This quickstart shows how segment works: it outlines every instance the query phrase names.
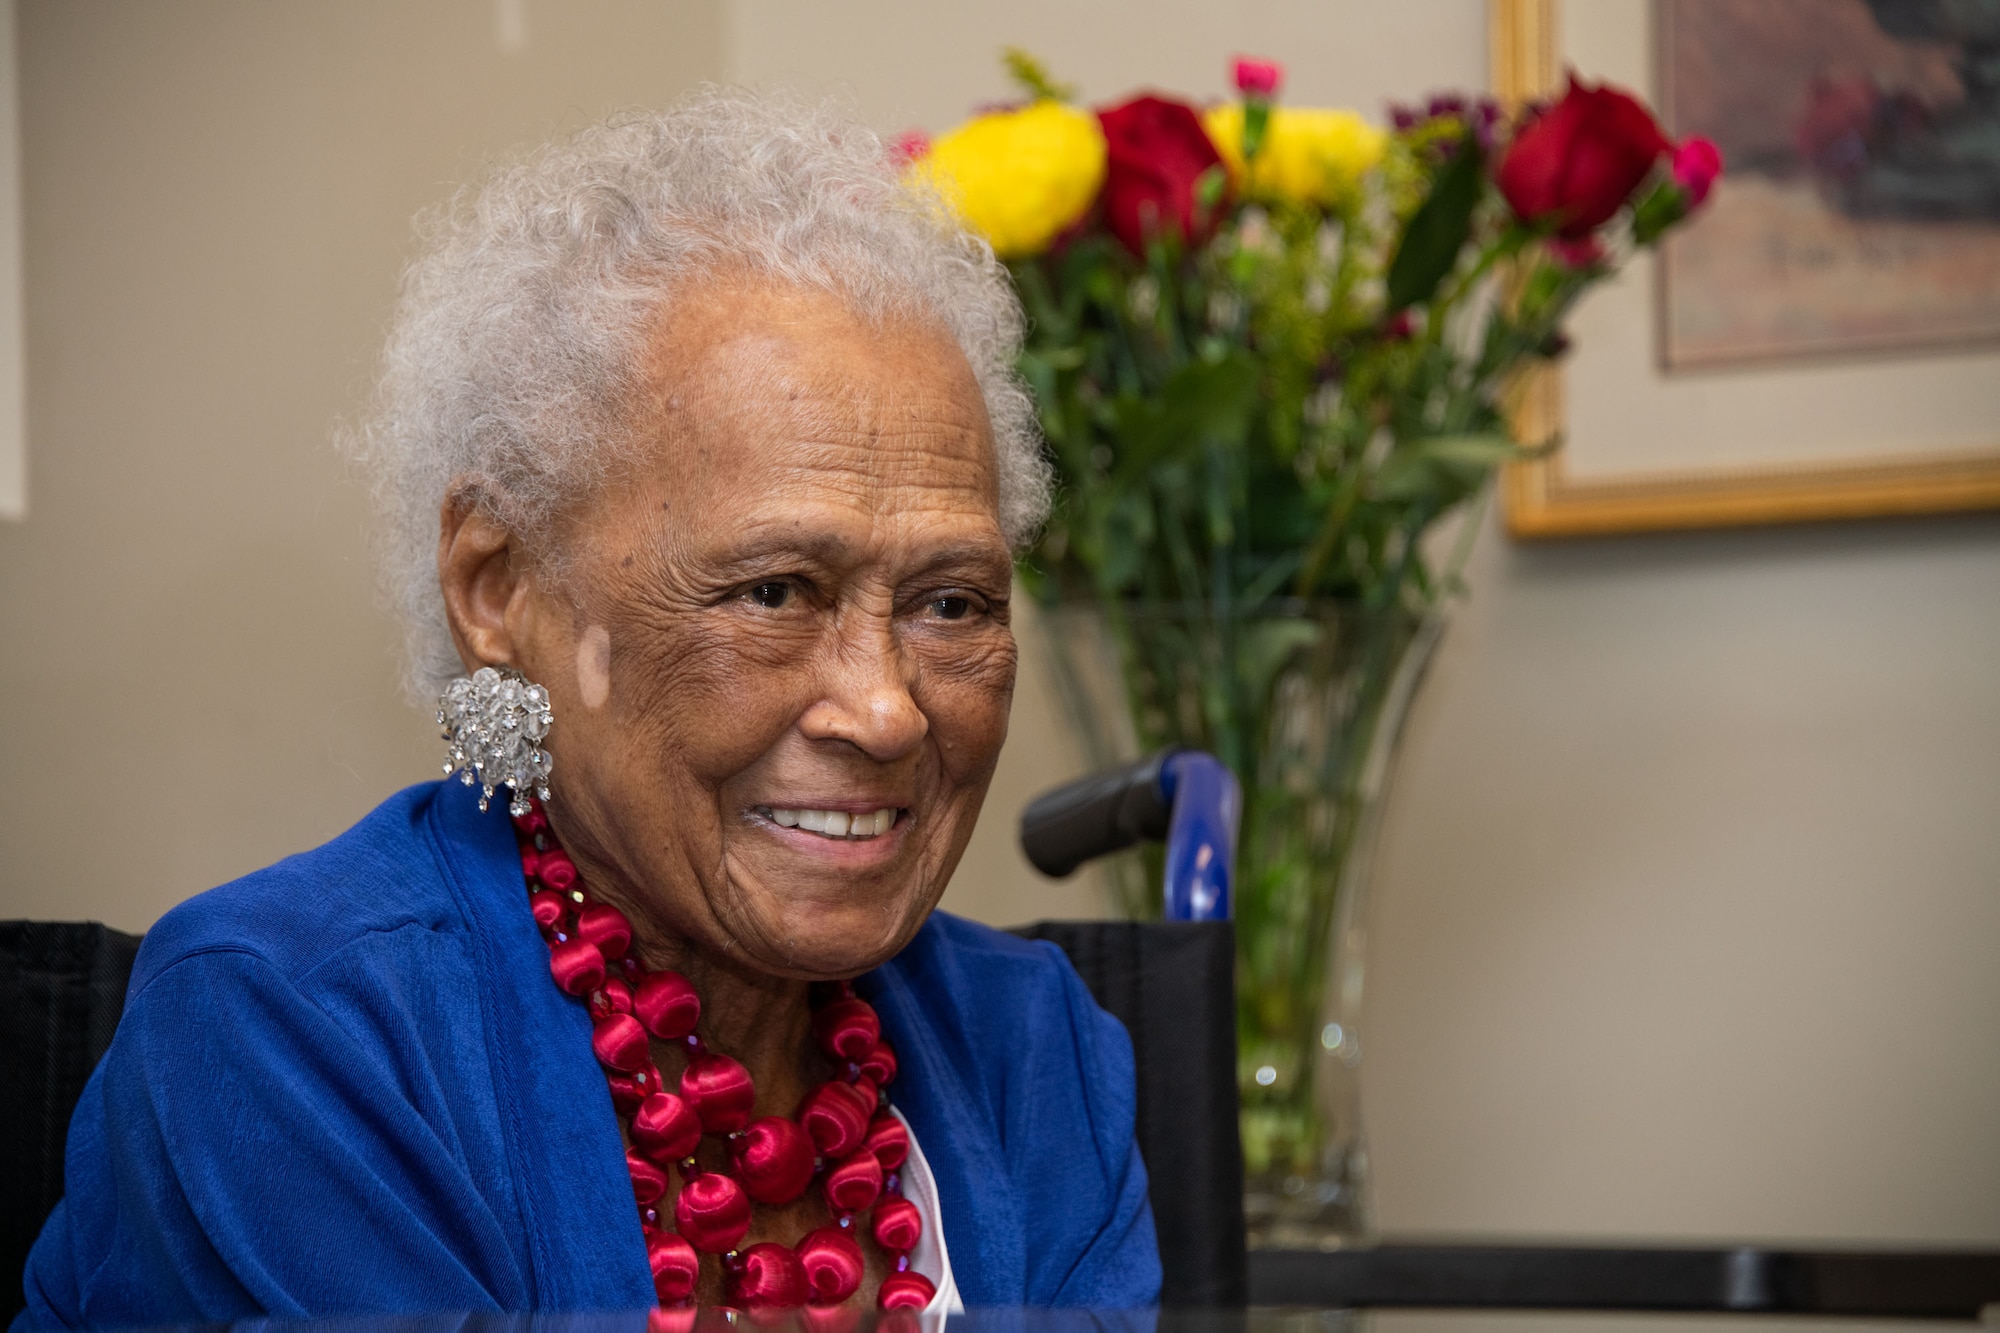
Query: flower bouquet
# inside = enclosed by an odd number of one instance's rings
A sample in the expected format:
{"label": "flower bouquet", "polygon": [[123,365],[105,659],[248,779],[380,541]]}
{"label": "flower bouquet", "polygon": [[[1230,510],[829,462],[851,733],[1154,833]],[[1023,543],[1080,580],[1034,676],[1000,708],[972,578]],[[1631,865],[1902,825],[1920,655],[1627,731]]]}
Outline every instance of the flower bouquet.
{"label": "flower bouquet", "polygon": [[[1025,54],[1007,55],[1024,98],[901,150],[1012,268],[1031,326],[1019,368],[1034,391],[1059,484],[1054,514],[1020,574],[1053,618],[1056,665],[1099,759],[1176,743],[1211,750],[1239,775],[1245,795],[1236,903],[1242,1120],[1253,1240],[1321,1244],[1368,1228],[1357,1092],[1361,869],[1396,729],[1475,524],[1463,522],[1457,542],[1428,541],[1442,520],[1485,495],[1495,466],[1541,444],[1512,437],[1508,406],[1526,370],[1563,352],[1562,322],[1580,296],[1698,207],[1721,168],[1712,143],[1673,143],[1632,95],[1573,79],[1561,100],[1508,113],[1489,101],[1445,96],[1376,126],[1352,111],[1282,106],[1276,64],[1238,60],[1235,100],[1205,108],[1153,93],[1089,110]],[[1130,863],[1119,881],[1126,911],[1157,916],[1159,865]]]}

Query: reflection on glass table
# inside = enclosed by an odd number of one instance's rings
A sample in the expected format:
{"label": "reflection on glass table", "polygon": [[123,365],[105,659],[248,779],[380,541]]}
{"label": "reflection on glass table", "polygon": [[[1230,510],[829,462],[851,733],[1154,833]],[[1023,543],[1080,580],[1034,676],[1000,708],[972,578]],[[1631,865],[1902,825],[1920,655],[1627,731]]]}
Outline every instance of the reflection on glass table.
{"label": "reflection on glass table", "polygon": [[490,1314],[360,1317],[318,1321],[257,1320],[179,1327],[242,1333],[831,1333],[1000,1333],[1800,1333],[1821,1329],[1843,1333],[1939,1329],[1939,1321],[1859,1321],[1854,1319],[1739,1315],[1637,1314],[1608,1315],[1588,1312],[1382,1311],[1255,1307],[1236,1311],[1095,1311],[1039,1309],[977,1309],[951,1316],[921,1316],[911,1312],[834,1311],[821,1313],[777,1312],[764,1316],[708,1310],[639,1311],[628,1313],[510,1315]]}

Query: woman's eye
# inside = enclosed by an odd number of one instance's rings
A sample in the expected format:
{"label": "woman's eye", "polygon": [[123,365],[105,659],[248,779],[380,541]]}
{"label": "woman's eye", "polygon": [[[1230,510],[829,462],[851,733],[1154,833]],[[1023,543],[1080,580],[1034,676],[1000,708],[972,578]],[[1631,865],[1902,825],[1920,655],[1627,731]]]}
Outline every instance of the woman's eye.
{"label": "woman's eye", "polygon": [[960,620],[972,611],[972,604],[970,599],[955,594],[934,598],[930,604],[932,610],[939,618],[947,620]]}
{"label": "woman's eye", "polygon": [[782,608],[790,602],[795,591],[790,583],[773,581],[755,585],[748,593],[749,599],[757,605],[772,609]]}

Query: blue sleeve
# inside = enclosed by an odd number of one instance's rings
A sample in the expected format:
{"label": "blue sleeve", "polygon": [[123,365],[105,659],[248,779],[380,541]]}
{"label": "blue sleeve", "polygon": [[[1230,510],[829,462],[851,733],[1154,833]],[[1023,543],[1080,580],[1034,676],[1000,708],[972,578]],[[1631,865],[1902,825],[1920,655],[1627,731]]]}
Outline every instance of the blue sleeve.
{"label": "blue sleeve", "polygon": [[[1060,980],[1059,1004],[1047,1015],[1030,1059],[1048,1062],[1066,1047],[1075,1060],[1075,1077],[1083,1092],[1083,1114],[1098,1179],[1088,1184],[1064,1177],[1034,1182],[1029,1195],[1052,1201],[1091,1199],[1095,1216],[1065,1218],[1062,1227],[1049,1226],[1050,1219],[1030,1219],[1031,1306],[1109,1309],[1150,1308],[1158,1303],[1161,1273],[1146,1171],[1135,1140],[1137,1097],[1135,1064],[1129,1036],[1120,1022],[1099,1008],[1067,959],[1054,944],[1035,946],[1051,954]],[[1039,1235],[1064,1235],[1062,1254],[1033,1255]],[[1030,1099],[1023,1106],[1031,1112],[1041,1099]],[[1020,1126],[1010,1124],[1010,1139]]]}
{"label": "blue sleeve", "polygon": [[[453,1083],[476,1082],[485,1066],[475,999],[457,952],[426,932],[403,931],[362,946],[395,952],[404,966],[388,970],[351,957],[332,960],[304,989],[255,954],[225,947],[174,960],[137,990],[74,1115],[66,1157],[66,1194],[31,1254],[24,1281],[28,1305],[16,1327],[171,1323],[327,1312],[519,1309],[529,1292],[508,1228],[504,1203],[459,1142],[491,1097]],[[416,981],[383,990],[384,971]]]}

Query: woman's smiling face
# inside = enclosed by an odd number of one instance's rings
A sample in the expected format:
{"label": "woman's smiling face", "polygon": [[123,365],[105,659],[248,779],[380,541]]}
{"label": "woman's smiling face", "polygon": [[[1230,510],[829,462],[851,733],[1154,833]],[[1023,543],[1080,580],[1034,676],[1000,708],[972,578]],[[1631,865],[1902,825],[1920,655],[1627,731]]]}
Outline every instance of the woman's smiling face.
{"label": "woman's smiling face", "polygon": [[764,973],[805,978],[849,977],[894,955],[933,909],[969,838],[1005,735],[1017,657],[1008,615],[1011,557],[998,520],[995,454],[982,395],[962,352],[944,329],[908,322],[867,323],[827,294],[768,284],[719,283],[680,297],[654,339],[654,387],[639,457],[566,523],[561,591],[529,585],[508,601],[516,664],[552,691],[553,816],[567,844],[638,918],[642,937],[676,937]]}

